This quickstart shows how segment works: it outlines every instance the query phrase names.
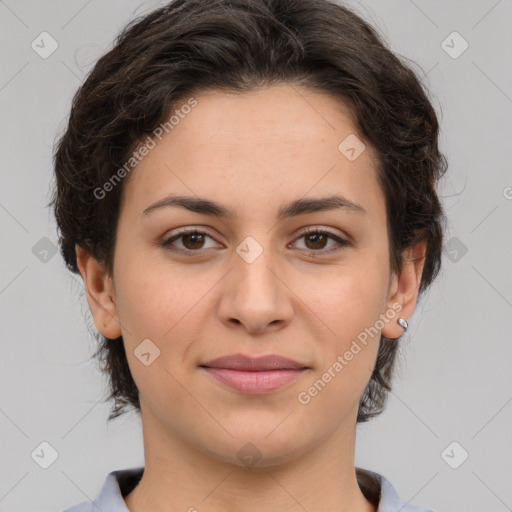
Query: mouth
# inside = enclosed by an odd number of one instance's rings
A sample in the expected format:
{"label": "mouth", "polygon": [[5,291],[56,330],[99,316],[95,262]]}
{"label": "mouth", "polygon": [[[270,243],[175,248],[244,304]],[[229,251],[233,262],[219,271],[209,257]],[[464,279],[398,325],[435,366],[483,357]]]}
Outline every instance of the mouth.
{"label": "mouth", "polygon": [[310,368],[302,363],[277,355],[270,355],[256,358],[240,354],[235,354],[211,360],[199,366],[202,369],[222,384],[241,393],[251,395],[259,395],[268,393],[284,387],[297,379]]}

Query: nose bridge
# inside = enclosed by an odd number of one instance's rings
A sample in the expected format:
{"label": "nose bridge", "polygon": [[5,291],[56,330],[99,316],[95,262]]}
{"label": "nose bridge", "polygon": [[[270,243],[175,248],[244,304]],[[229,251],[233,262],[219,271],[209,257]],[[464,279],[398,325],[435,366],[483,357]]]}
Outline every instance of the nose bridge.
{"label": "nose bridge", "polygon": [[236,247],[235,268],[235,274],[239,282],[237,288],[242,295],[245,293],[250,295],[257,294],[261,300],[275,300],[278,293],[278,280],[275,274],[275,268],[277,259],[275,254],[273,254],[271,236],[255,235],[257,236],[248,236]]}
{"label": "nose bridge", "polygon": [[235,319],[246,326],[251,331],[261,331],[267,325],[278,320],[288,320],[293,308],[286,297],[286,287],[279,276],[278,255],[273,252],[272,236],[261,235],[247,236],[236,248],[236,254],[233,254],[233,267],[227,276],[226,288],[222,295],[220,313],[224,320],[231,321]]}

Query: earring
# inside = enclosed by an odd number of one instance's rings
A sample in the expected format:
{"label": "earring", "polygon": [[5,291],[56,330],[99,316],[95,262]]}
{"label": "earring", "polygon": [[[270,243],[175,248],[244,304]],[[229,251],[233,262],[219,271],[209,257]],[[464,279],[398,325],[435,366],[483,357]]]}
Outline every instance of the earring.
{"label": "earring", "polygon": [[408,323],[405,319],[400,317],[397,321],[399,325],[403,328],[404,332],[407,331],[408,327]]}

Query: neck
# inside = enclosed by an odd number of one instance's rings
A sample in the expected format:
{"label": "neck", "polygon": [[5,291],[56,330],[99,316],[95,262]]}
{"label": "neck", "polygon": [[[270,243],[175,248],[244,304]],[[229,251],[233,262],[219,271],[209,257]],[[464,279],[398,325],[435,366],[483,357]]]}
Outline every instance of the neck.
{"label": "neck", "polygon": [[376,507],[367,500],[358,486],[354,464],[355,426],[348,432],[344,432],[341,427],[320,445],[302,454],[291,454],[286,461],[261,460],[254,467],[245,467],[198,450],[165,428],[152,416],[143,412],[144,444],[146,458],[144,474],[138,485],[125,499],[127,507],[134,512],[206,511],[211,512],[259,512],[263,510],[280,510],[284,512],[324,511],[351,512],[376,512]]}

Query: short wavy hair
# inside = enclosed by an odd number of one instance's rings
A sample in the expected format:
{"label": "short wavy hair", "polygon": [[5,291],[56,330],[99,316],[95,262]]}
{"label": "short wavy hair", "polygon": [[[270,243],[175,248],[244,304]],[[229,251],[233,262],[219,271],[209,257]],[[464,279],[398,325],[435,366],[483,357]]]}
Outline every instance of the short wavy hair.
{"label": "short wavy hair", "polygon": [[[127,160],[139,143],[165,121],[183,98],[207,90],[243,93],[262,86],[283,83],[296,84],[335,96],[348,108],[359,133],[376,151],[379,182],[386,200],[390,268],[399,273],[402,267],[402,250],[426,240],[426,253],[419,291],[421,296],[440,270],[445,216],[435,187],[447,168],[446,159],[438,147],[439,124],[425,85],[405,60],[392,52],[377,31],[349,8],[329,0],[176,0],[129,23],[116,38],[112,49],[99,59],[74,96],[67,126],[54,148],[55,185],[51,202],[57,222],[60,251],[69,270],[78,275],[75,244],[87,249],[113,276],[113,257],[123,180],[99,201],[93,191],[103,186]],[[139,393],[129,369],[122,337],[108,339],[95,332],[98,344],[95,354],[109,379],[110,421],[133,407],[140,412]],[[375,368],[360,400],[357,423],[365,422],[383,411],[391,385],[398,341],[381,336]]]}

